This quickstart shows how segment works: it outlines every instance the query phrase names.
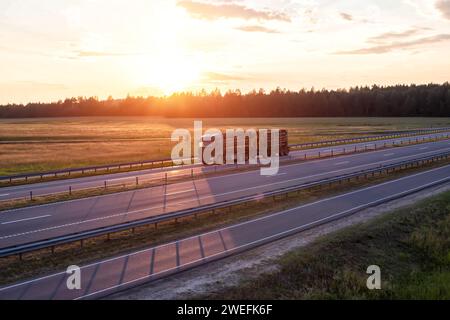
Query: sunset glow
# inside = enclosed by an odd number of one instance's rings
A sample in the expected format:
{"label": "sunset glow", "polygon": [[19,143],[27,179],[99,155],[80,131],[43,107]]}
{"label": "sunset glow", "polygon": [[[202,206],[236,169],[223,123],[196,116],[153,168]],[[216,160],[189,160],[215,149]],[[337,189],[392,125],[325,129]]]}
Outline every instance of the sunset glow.
{"label": "sunset glow", "polygon": [[230,1],[212,0],[136,0],[132,2],[121,0],[44,1],[5,0],[0,2],[0,67],[2,71],[0,103],[39,101],[52,101],[72,96],[123,97],[127,95],[168,95],[176,91],[187,90],[239,89],[245,91],[262,88],[269,90],[278,86],[294,90],[313,87],[335,89],[359,85],[411,83],[444,82],[450,79],[450,0],[355,1],[297,0]]}

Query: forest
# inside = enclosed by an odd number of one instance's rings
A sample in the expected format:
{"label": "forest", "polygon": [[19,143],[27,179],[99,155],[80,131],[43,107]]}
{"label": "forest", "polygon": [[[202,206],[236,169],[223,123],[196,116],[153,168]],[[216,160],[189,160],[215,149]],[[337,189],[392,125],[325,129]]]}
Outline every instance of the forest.
{"label": "forest", "polygon": [[358,87],[348,89],[330,90],[314,90],[314,89],[294,91],[278,88],[269,92],[259,89],[244,94],[237,90],[232,90],[222,93],[217,89],[210,92],[203,90],[197,93],[185,92],[177,93],[163,97],[138,97],[128,96],[124,99],[114,99],[110,97],[105,100],[100,100],[96,97],[75,97],[51,103],[8,104],[0,106],[0,118],[62,117],[77,116],[152,116],[197,118],[202,117],[373,117],[398,117],[405,116],[450,117],[450,83],[440,84],[409,85]]}

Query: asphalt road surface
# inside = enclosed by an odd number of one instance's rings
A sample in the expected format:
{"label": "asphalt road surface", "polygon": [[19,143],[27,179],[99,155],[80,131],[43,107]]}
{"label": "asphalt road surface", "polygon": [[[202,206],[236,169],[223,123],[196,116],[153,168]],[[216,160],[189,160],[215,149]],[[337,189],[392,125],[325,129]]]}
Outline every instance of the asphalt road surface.
{"label": "asphalt road surface", "polygon": [[172,274],[258,246],[312,227],[353,213],[365,208],[404,196],[434,185],[446,183],[450,180],[450,165],[437,168],[332,197],[220,229],[151,248],[86,265],[81,267],[81,289],[68,290],[67,286],[68,274],[64,271],[0,288],[0,299],[90,299],[97,298]]}
{"label": "asphalt road surface", "polygon": [[0,247],[4,248],[103,227],[199,206],[238,198],[244,196],[256,196],[261,193],[304,183],[318,181],[323,179],[379,166],[436,154],[445,151],[450,151],[450,142],[448,140],[375,151],[282,166],[276,176],[261,176],[259,170],[231,174],[187,181],[161,186],[57,203],[0,212]]}
{"label": "asphalt road surface", "polygon": [[[168,177],[183,176],[187,176],[191,175],[191,169],[193,174],[204,173],[216,170],[215,166],[190,165],[171,168],[149,169],[145,170],[110,174],[53,181],[0,188],[0,201],[13,199],[30,197],[30,190],[36,196],[52,194],[56,193],[69,192],[69,185],[72,191],[100,187],[108,186],[127,183],[127,184],[134,183],[138,176],[138,183],[153,181],[163,182],[166,172]],[[330,155],[332,151],[334,155],[340,154],[344,151],[349,152],[356,150],[360,150],[380,148],[386,145],[405,143],[409,141],[420,141],[426,138],[436,138],[448,137],[450,133],[440,133],[401,138],[389,139],[371,142],[366,142],[305,150],[291,152],[290,158],[298,158],[302,159],[306,156],[311,157],[317,156],[319,152],[324,156]],[[227,166],[221,166],[222,168],[227,168]]]}

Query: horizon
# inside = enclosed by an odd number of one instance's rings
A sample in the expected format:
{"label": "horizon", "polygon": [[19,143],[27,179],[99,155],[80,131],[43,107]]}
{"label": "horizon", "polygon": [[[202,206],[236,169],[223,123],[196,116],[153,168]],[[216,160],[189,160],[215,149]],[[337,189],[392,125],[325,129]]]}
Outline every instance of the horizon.
{"label": "horizon", "polygon": [[277,90],[288,93],[313,92],[320,92],[324,91],[333,92],[348,92],[353,89],[367,89],[371,90],[376,87],[380,89],[386,89],[398,87],[408,87],[431,86],[442,86],[449,85],[449,81],[446,81],[442,83],[429,82],[431,83],[409,83],[411,84],[402,83],[387,85],[371,84],[373,85],[357,85],[353,87],[329,89],[327,88],[309,88],[291,89],[278,87],[267,90],[263,88],[255,89],[257,88],[251,89],[245,92],[238,88],[233,89],[221,90],[218,87],[207,91],[205,88],[195,91],[176,91],[166,95],[132,95],[128,94],[122,97],[114,97],[110,95],[106,97],[92,96],[69,96],[57,100],[41,101],[33,101],[13,103],[14,102],[4,103],[0,103],[0,106],[8,106],[21,105],[25,106],[31,104],[54,104],[63,103],[65,100],[76,99],[78,103],[80,99],[88,100],[90,99],[94,99],[99,102],[116,101],[123,101],[129,98],[136,99],[148,99],[152,98],[163,99],[169,99],[176,95],[191,95],[200,97],[204,94],[208,95],[218,94],[223,97],[229,92],[234,94],[238,92],[243,96],[261,92],[262,89],[264,95],[268,95]]}
{"label": "horizon", "polygon": [[262,89],[269,91],[277,87],[293,91],[305,88],[334,90],[360,86],[410,84],[446,83],[449,79],[450,62],[447,58],[450,47],[450,1],[446,0],[359,1],[336,2],[324,0],[294,0],[272,1],[237,0],[233,1],[207,0],[134,1],[132,5],[123,0],[62,2],[51,0],[44,3],[6,0],[0,3],[0,22],[1,28],[0,65],[4,78],[1,82],[0,104],[26,104],[32,101],[52,102],[78,96],[106,99],[109,95],[118,99],[128,96],[169,96],[175,92],[219,89],[223,92],[237,88],[243,92]]}

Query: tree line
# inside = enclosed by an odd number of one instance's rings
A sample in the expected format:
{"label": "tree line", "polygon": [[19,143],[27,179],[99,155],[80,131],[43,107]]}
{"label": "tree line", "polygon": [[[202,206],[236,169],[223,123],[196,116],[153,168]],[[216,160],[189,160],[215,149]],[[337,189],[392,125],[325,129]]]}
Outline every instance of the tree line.
{"label": "tree line", "polygon": [[33,117],[103,116],[144,116],[189,117],[195,118],[204,117],[369,117],[376,116],[383,117],[414,116],[437,117],[450,116],[450,83],[440,84],[359,87],[335,90],[308,90],[292,91],[278,88],[269,92],[260,89],[243,94],[238,90],[230,90],[223,94],[217,89],[210,92],[203,90],[197,93],[185,92],[177,93],[164,97],[135,97],[129,96],[124,99],[112,99],[100,100],[96,97],[84,98],[86,97],[69,98],[59,102],[45,103],[11,104],[0,106],[0,118]]}

